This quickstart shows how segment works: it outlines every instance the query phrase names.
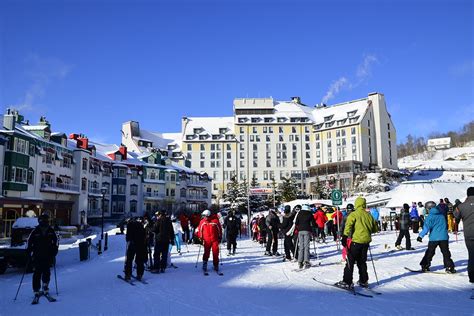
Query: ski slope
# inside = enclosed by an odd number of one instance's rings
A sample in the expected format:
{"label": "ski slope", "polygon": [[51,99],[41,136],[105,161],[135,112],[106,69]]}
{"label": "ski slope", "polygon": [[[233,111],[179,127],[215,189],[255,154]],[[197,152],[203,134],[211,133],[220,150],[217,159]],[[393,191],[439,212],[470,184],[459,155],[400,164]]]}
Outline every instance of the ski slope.
{"label": "ski slope", "polygon": [[[326,282],[335,282],[342,279],[343,265],[339,263],[341,256],[334,242],[317,245],[321,265],[297,272],[296,263],[282,262],[281,258],[263,256],[264,250],[260,245],[249,240],[238,240],[237,256],[227,257],[222,247],[224,277],[212,272],[204,277],[199,266],[195,268],[198,246],[190,244],[188,253],[185,245],[182,257],[174,253],[172,257],[177,269],[167,269],[165,274],[145,274],[148,285],[137,282],[132,286],[115,277],[123,270],[125,243],[123,235],[110,236],[109,250],[100,256],[94,253],[89,261],[79,262],[78,242],[61,245],[57,263],[57,274],[59,293],[57,302],[49,303],[45,298],[41,298],[39,305],[32,305],[31,274],[26,275],[17,301],[13,301],[22,274],[20,270],[8,269],[5,275],[0,275],[0,315],[255,315],[347,315],[474,315],[474,300],[469,299],[472,286],[467,280],[467,254],[462,235],[458,235],[458,242],[452,234],[450,247],[458,275],[417,274],[406,271],[405,266],[418,269],[429,239],[425,237],[422,244],[416,242],[416,236],[412,234],[412,243],[416,250],[410,251],[387,252],[386,246],[392,248],[396,238],[395,232],[383,232],[374,236],[371,248],[380,285],[375,288],[384,294],[371,298],[354,296],[342,290],[314,282],[313,277]],[[441,254],[438,249],[432,264],[432,270],[444,271]],[[376,284],[372,263],[368,261],[369,282]],[[51,293],[55,296],[53,273],[50,285]]]}

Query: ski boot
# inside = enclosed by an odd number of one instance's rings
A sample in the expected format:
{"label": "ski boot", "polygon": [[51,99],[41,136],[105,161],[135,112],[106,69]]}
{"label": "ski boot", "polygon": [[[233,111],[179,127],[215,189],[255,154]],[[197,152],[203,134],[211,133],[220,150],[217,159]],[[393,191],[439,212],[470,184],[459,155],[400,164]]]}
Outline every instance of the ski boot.
{"label": "ski boot", "polygon": [[48,295],[49,293],[49,284],[47,283],[43,283],[42,289],[42,293],[45,295]]}
{"label": "ski boot", "polygon": [[234,247],[232,254],[233,255],[237,254],[236,253],[236,249]]}
{"label": "ski boot", "polygon": [[422,266],[421,269],[422,272],[429,272],[430,271],[430,267],[428,266]]}
{"label": "ski boot", "polygon": [[451,268],[446,268],[445,272],[448,274],[455,274],[457,272],[454,267],[449,267]]}
{"label": "ski boot", "polygon": [[303,269],[304,265],[303,262],[299,262],[298,267],[300,268],[298,269]]}
{"label": "ski boot", "polygon": [[281,256],[281,255],[278,251],[272,254],[275,256]]}
{"label": "ski boot", "polygon": [[334,285],[340,288],[348,290],[352,290],[353,289],[353,285],[351,284],[349,284],[343,281],[340,281],[334,284]]}
{"label": "ski boot", "polygon": [[267,251],[263,254],[267,256],[272,256],[272,253],[271,253]]}
{"label": "ski boot", "polygon": [[357,283],[360,287],[364,288],[368,288],[369,286],[368,282],[364,282],[358,281]]}
{"label": "ski boot", "polygon": [[39,300],[42,294],[40,293],[42,292],[36,291],[38,292],[34,292],[34,298],[31,304],[35,305],[39,303]]}
{"label": "ski boot", "polygon": [[202,270],[205,272],[207,272],[207,261],[203,261]]}
{"label": "ski boot", "polygon": [[304,263],[304,268],[307,269],[311,267],[311,263],[307,261]]}

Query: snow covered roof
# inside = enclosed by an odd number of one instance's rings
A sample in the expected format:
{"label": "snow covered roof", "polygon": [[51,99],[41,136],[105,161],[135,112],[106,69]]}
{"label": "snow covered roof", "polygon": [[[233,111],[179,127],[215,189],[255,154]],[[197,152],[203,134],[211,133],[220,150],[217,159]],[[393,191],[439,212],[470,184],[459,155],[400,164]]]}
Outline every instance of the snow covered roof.
{"label": "snow covered roof", "polygon": [[229,135],[234,135],[234,117],[187,117],[187,123],[185,123],[184,133],[185,137],[189,135],[204,135],[206,134],[210,136],[224,134]]}
{"label": "snow covered roof", "polygon": [[360,123],[366,112],[368,108],[369,104],[367,98],[365,98],[356,100],[344,103],[337,104],[332,106],[320,107],[315,108],[312,113],[313,115],[313,121],[316,126],[321,126],[320,129],[323,130],[327,128],[332,128],[338,126],[350,125]]}
{"label": "snow covered roof", "polygon": [[424,181],[407,181],[400,184],[400,185],[390,192],[391,198],[386,207],[391,208],[401,208],[405,202],[410,205],[413,202],[420,202],[424,203],[430,201],[438,202],[440,198],[447,198],[454,203],[455,199],[459,199],[463,202],[466,197],[466,192],[468,187],[473,186],[473,182],[446,182]]}
{"label": "snow covered roof", "polygon": [[34,217],[21,217],[17,219],[16,220],[12,227],[15,228],[35,228],[37,225],[38,227],[38,218]]}
{"label": "snow covered roof", "polygon": [[50,127],[47,125],[22,125],[23,128],[28,131],[35,131],[48,129]]}

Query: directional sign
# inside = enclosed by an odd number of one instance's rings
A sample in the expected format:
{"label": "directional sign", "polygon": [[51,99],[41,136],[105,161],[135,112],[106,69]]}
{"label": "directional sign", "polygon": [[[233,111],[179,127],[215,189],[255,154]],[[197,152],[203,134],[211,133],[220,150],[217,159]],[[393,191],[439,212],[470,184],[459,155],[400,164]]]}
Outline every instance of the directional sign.
{"label": "directional sign", "polygon": [[331,194],[331,197],[333,205],[342,205],[342,193],[341,191],[336,189],[337,190],[333,190]]}

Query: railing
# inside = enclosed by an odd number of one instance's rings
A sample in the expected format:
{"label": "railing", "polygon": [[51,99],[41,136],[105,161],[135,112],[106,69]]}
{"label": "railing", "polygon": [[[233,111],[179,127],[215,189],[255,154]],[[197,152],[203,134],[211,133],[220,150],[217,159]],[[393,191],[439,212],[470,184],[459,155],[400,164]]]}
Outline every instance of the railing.
{"label": "railing", "polygon": [[100,209],[92,209],[87,211],[87,216],[90,217],[98,217],[102,216],[102,210]]}
{"label": "railing", "polygon": [[101,190],[100,188],[89,188],[88,191],[89,193],[102,195]]}
{"label": "railing", "polygon": [[77,185],[65,183],[53,182],[42,182],[41,185],[41,190],[44,191],[52,191],[56,192],[58,189],[63,190],[78,192],[79,192],[79,186]]}
{"label": "railing", "polygon": [[144,198],[165,198],[165,194],[164,193],[152,192],[146,192],[143,194]]}

